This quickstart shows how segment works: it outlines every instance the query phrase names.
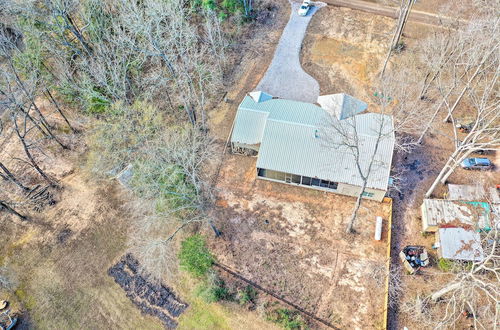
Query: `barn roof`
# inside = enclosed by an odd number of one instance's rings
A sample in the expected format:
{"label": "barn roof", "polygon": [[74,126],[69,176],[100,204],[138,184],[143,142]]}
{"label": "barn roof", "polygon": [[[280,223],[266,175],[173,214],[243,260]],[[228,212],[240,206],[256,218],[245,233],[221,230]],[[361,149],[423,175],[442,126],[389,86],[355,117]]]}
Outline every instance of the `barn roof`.
{"label": "barn roof", "polygon": [[[282,99],[270,99],[265,101],[257,102],[251,97],[247,95],[239,106],[231,139],[232,142],[254,145],[260,143],[257,167],[272,170],[356,185],[361,185],[362,181],[356,166],[355,158],[351,151],[340,143],[336,144],[330,130],[328,141],[324,138],[328,129],[324,126],[329,122],[332,109],[326,110],[314,104]],[[357,132],[360,142],[361,168],[366,171],[377,140],[379,128],[383,127],[383,132],[368,181],[368,187],[383,190],[387,189],[394,145],[394,138],[392,117],[374,113],[351,115],[351,123],[344,120],[336,122],[341,128],[353,134]],[[355,112],[360,110],[359,103],[351,102],[358,104]]]}

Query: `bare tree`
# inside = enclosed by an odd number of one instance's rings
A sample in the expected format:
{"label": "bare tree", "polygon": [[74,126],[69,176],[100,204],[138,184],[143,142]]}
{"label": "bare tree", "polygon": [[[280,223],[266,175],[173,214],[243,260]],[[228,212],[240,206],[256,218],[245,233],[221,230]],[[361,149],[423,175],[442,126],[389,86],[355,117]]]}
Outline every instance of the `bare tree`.
{"label": "bare tree", "polygon": [[[496,150],[500,145],[500,103],[497,98],[498,76],[500,73],[500,62],[498,56],[495,71],[481,77],[481,90],[470,89],[468,94],[471,107],[472,107],[474,120],[470,124],[469,131],[464,138],[460,135],[464,134],[459,132],[457,126],[453,124],[453,142],[456,147],[454,151],[450,156],[444,166],[427,192],[426,197],[430,197],[439,183],[445,184],[449,177],[465,158],[466,158],[474,152],[480,150]],[[450,118],[455,121],[450,109]]]}
{"label": "bare tree", "polygon": [[500,254],[498,229],[494,228],[491,232],[481,232],[484,257],[478,261],[468,262],[454,262],[453,273],[437,274],[432,275],[444,278],[444,280],[435,280],[432,291],[409,300],[403,305],[403,311],[420,324],[435,329],[446,329],[455,327],[459,322],[467,317],[471,319],[471,326],[475,329],[493,329],[497,326],[500,319],[498,304],[500,300],[500,288],[498,284],[500,280]]}

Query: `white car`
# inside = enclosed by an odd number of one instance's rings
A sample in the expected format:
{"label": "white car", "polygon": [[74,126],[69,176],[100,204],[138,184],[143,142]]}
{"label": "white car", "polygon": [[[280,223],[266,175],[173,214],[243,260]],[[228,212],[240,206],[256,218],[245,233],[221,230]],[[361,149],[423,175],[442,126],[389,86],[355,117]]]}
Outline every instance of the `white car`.
{"label": "white car", "polygon": [[298,11],[298,15],[301,16],[306,16],[311,6],[310,1],[307,1],[307,0],[303,2]]}

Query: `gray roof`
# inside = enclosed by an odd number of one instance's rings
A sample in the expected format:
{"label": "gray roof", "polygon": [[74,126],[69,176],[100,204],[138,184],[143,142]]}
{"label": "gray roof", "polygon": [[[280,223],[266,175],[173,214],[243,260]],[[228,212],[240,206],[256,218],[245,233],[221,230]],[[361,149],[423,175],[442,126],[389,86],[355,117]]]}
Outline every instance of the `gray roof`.
{"label": "gray roof", "polygon": [[490,219],[490,206],[486,202],[455,201],[438,199],[424,199],[422,207],[424,212],[421,216],[425,217],[429,226],[437,226],[445,224],[464,224],[483,229],[491,228]]}
{"label": "gray roof", "polygon": [[367,103],[364,102],[344,93],[335,94],[320,96],[318,97],[317,101],[323,109],[332,113],[333,113],[338,120],[343,120],[359,114],[367,109]]}
{"label": "gray roof", "polygon": [[[354,156],[349,149],[341,145],[335,146],[335,137],[330,133],[326,133],[325,124],[331,119],[325,110],[313,104],[281,99],[273,99],[262,102],[256,102],[247,95],[239,106],[231,141],[247,144],[256,144],[261,143],[256,167],[355,185],[362,185],[362,180],[358,173]],[[361,168],[366,171],[376,143],[378,129],[382,122],[385,135],[381,138],[367,186],[374,189],[387,190],[394,145],[394,136],[392,122],[392,117],[375,113],[357,114],[353,119],[360,142],[361,156]],[[354,134],[354,128],[344,120],[336,123]]]}
{"label": "gray roof", "polygon": [[475,261],[482,261],[484,257],[484,253],[481,245],[480,234],[474,231],[458,227],[454,228],[440,228],[438,236],[439,238],[439,244],[442,257],[448,259]]}
{"label": "gray roof", "polygon": [[496,188],[492,187],[485,187],[479,184],[477,185],[466,185],[452,184],[448,184],[448,188],[449,192],[447,198],[447,199],[452,200],[480,201],[488,201],[492,203],[500,203],[500,197],[498,193]]}

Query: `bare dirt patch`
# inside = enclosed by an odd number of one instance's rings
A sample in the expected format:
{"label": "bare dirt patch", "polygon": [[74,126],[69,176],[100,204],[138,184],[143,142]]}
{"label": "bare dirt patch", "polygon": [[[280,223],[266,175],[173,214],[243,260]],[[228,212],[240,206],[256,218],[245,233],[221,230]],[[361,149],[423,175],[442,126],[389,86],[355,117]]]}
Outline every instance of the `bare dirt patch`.
{"label": "bare dirt patch", "polygon": [[389,205],[370,201],[364,202],[357,223],[358,234],[346,236],[344,232],[348,217],[355,202],[353,198],[255,179],[255,158],[231,155],[226,155],[218,186],[221,197],[217,223],[223,233],[222,239],[215,239],[210,243],[220,262],[229,266],[263,287],[286,298],[306,310],[314,312],[317,316],[339,327],[374,328],[380,321],[383,304],[384,288],[376,283],[371,276],[373,268],[385,264],[386,243],[373,241],[375,218],[378,214],[387,220]]}
{"label": "bare dirt patch", "polygon": [[302,65],[306,71],[319,81],[321,94],[342,93],[347,93],[364,100],[369,100],[373,89],[372,85],[373,79],[378,72],[381,62],[387,51],[387,46],[391,37],[390,33],[395,21],[386,17],[375,16],[349,9],[327,6],[317,13],[312,20],[302,48]]}

